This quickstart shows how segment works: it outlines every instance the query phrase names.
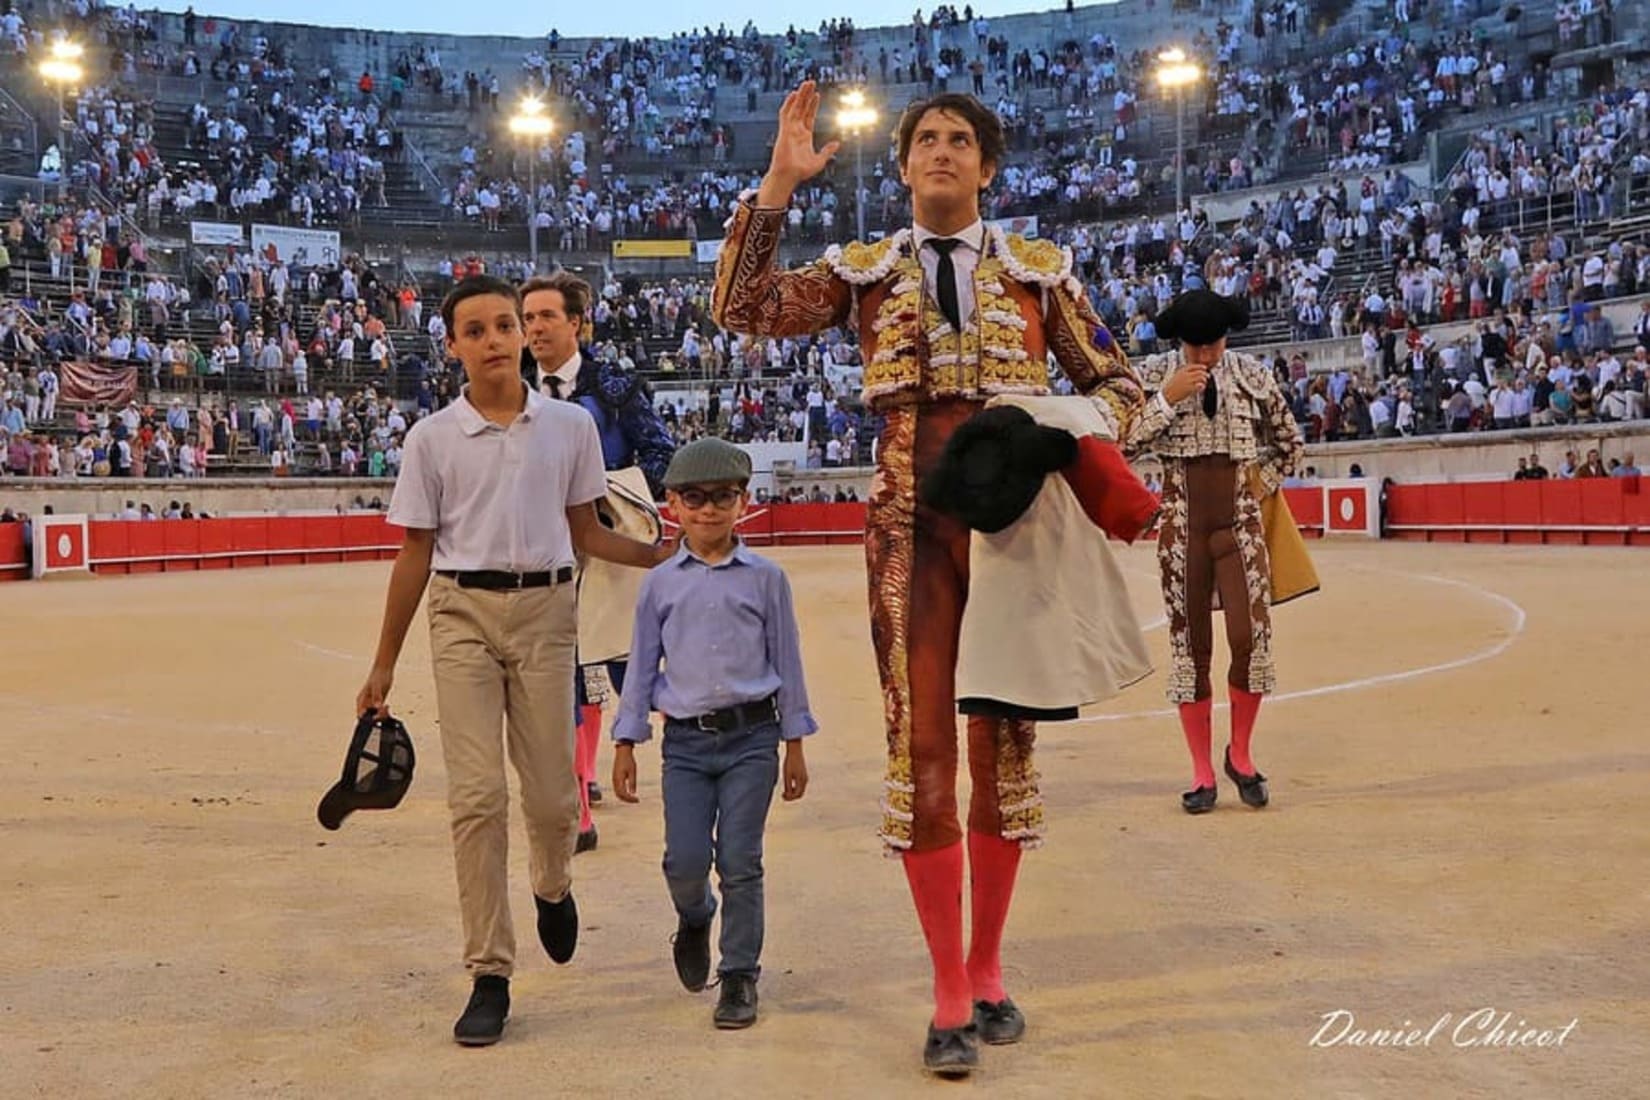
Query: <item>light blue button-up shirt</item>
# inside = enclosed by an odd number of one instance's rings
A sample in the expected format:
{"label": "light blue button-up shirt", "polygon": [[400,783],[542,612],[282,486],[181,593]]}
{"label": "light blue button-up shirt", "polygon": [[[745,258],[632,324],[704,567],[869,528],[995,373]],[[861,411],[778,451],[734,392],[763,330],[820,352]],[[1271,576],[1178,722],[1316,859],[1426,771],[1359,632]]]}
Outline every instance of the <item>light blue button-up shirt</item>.
{"label": "light blue button-up shirt", "polygon": [[677,554],[645,576],[638,601],[629,666],[612,737],[619,742],[644,742],[651,737],[649,714],[653,710],[675,718],[693,718],[732,706],[762,700],[777,692],[782,737],[788,741],[817,732],[817,724],[810,712],[803,675],[799,637],[788,579],[777,564],[754,553],[740,541],[731,557],[713,566],[691,553],[684,540]]}

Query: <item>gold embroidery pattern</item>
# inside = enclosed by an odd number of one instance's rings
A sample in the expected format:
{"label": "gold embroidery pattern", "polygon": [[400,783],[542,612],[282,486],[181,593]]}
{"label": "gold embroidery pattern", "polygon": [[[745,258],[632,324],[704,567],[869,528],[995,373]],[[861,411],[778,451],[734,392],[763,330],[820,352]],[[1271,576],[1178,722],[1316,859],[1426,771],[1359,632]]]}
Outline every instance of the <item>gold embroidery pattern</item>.
{"label": "gold embroidery pattern", "polygon": [[721,327],[731,332],[778,337],[816,333],[844,321],[853,297],[822,260],[800,271],[781,273],[773,267],[785,218],[782,211],[758,211],[741,202],[729,224],[728,233],[718,258],[712,301],[712,319]]}
{"label": "gold embroidery pattern", "polygon": [[1073,296],[1062,286],[1049,290],[1050,322],[1048,329],[1050,349],[1078,392],[1098,396],[1107,402],[1116,419],[1120,439],[1124,438],[1144,406],[1144,391],[1127,358],[1104,323],[1094,312],[1084,297]]}
{"label": "gold embroidery pattern", "polygon": [[915,797],[911,753],[911,690],[908,646],[916,493],[913,459],[918,413],[904,408],[889,411],[879,446],[879,466],[869,494],[865,540],[874,649],[879,656],[888,751],[880,838],[891,856],[912,847]]}
{"label": "gold embroidery pattern", "polygon": [[833,245],[824,253],[824,261],[840,278],[859,287],[871,285],[887,277],[903,254],[903,250],[910,233],[909,229],[902,229],[876,243],[852,241],[845,245]]}
{"label": "gold embroidery pattern", "polygon": [[1035,769],[1033,758],[1035,727],[1031,721],[1006,719],[1000,721],[996,736],[997,750],[997,793],[1001,839],[1019,842],[1023,850],[1041,846],[1045,831],[1045,811],[1039,785],[1040,775]]}
{"label": "gold embroidery pattern", "polygon": [[1052,279],[1062,278],[1069,274],[1070,263],[1063,249],[1050,241],[1042,239],[1032,240],[1018,234],[1003,233],[1001,239],[1015,264],[1022,266],[1032,273]]}
{"label": "gold embroidery pattern", "polygon": [[882,301],[870,325],[876,349],[864,367],[863,399],[869,404],[904,390],[914,390],[922,384],[918,322],[923,312],[936,313],[922,310],[921,293],[922,276],[919,262],[905,255],[893,266],[895,285]]}
{"label": "gold embroidery pattern", "polygon": [[[904,255],[892,268],[894,284],[869,325],[876,345],[864,372],[864,399],[870,403],[897,404],[901,394],[908,394],[906,402],[927,398],[1015,393],[1039,395],[1048,393],[1047,364],[1026,352],[1027,324],[1018,301],[1008,289],[1005,266],[996,256],[984,256],[975,270],[976,316],[961,334],[952,329],[934,303],[922,301],[922,271],[916,258]],[[920,330],[919,321],[930,326]]]}

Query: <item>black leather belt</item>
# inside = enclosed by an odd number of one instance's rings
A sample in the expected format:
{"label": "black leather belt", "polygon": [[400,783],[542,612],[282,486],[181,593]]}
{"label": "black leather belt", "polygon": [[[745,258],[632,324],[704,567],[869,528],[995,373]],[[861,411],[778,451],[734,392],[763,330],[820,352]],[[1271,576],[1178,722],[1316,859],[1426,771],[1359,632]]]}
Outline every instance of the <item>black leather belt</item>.
{"label": "black leather belt", "polygon": [[670,721],[694,727],[709,732],[730,732],[769,722],[778,722],[780,717],[776,694],[761,700],[738,704],[713,712],[690,718],[670,717]]}
{"label": "black leather belt", "polygon": [[454,580],[461,588],[476,588],[492,590],[512,590],[560,585],[571,583],[575,572],[573,566],[563,566],[553,572],[549,571],[524,573],[486,570],[469,571],[443,570],[436,571],[438,575]]}

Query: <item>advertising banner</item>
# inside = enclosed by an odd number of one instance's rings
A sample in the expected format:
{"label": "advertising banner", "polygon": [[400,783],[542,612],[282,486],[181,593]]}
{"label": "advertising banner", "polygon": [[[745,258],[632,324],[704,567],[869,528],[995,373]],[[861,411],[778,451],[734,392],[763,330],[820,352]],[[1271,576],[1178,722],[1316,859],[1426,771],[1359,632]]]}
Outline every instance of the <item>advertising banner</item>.
{"label": "advertising banner", "polygon": [[612,254],[615,259],[632,258],[688,258],[694,255],[694,242],[686,239],[632,239],[613,241],[612,246]]}
{"label": "advertising banner", "polygon": [[59,399],[64,405],[123,406],[136,397],[138,378],[137,366],[114,366],[82,361],[66,361],[59,366],[60,388]]}
{"label": "advertising banner", "polygon": [[296,227],[253,224],[252,229],[252,248],[267,262],[293,263],[302,267],[338,265],[341,259],[341,239],[338,231]]}
{"label": "advertising banner", "polygon": [[1019,234],[1029,239],[1036,239],[1038,235],[1038,216],[1024,216],[989,220],[987,224],[1001,228],[1005,232]]}
{"label": "advertising banner", "polygon": [[244,246],[246,242],[246,232],[239,224],[202,221],[191,221],[190,226],[192,244],[207,246]]}

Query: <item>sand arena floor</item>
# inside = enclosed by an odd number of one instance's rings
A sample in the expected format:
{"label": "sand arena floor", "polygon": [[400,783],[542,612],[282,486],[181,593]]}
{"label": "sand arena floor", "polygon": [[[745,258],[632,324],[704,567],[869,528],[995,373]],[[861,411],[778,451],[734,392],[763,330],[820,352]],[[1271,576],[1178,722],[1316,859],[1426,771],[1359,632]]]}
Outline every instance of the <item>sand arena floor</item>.
{"label": "sand arena floor", "polygon": [[[1563,1097],[1649,1095],[1650,957],[1644,952],[1650,825],[1639,786],[1650,780],[1643,716],[1646,622],[1644,551],[1347,544],[1317,550],[1327,590],[1276,615],[1282,696],[1263,711],[1256,746],[1276,801],[1267,812],[1247,811],[1223,777],[1218,812],[1190,819],[1177,806],[1189,765],[1157,674],[1083,723],[1047,727],[1040,743],[1051,828],[1048,846],[1026,858],[1005,954],[1010,989],[1031,1020],[1022,1046],[986,1049],[973,1083],[954,1087],[923,1079],[918,1054],[929,1004],[926,959],[901,872],[874,841],[883,741],[857,547],[781,551],[797,591],[811,691],[823,731],[809,746],[812,787],[801,804],[774,804],[768,852],[768,929],[761,1023],[744,1034],[710,1029],[713,995],[684,993],[670,968],[655,750],[643,752],[643,804],[600,806],[601,848],[576,862],[583,933],[573,965],[554,969],[535,944],[518,819],[512,863],[522,961],[505,1043],[482,1051],[454,1047],[449,1030],[466,997],[425,628],[415,624],[394,696],[422,751],[414,792],[396,813],[359,815],[334,835],[314,823],[314,801],[334,777],[382,604],[385,563],[3,586],[0,601],[10,639],[1,698],[0,1095],[15,1096],[916,1096],[951,1087],[1035,1097]],[[1457,1047],[1486,1033],[1454,1024],[1486,1007],[1544,1029],[1576,1022],[1560,1048]],[[1443,1026],[1426,1046],[1375,1049],[1311,1044],[1336,1009],[1354,1014],[1358,1029]],[[1126,552],[1135,602],[1159,658],[1167,654],[1150,549]]]}

